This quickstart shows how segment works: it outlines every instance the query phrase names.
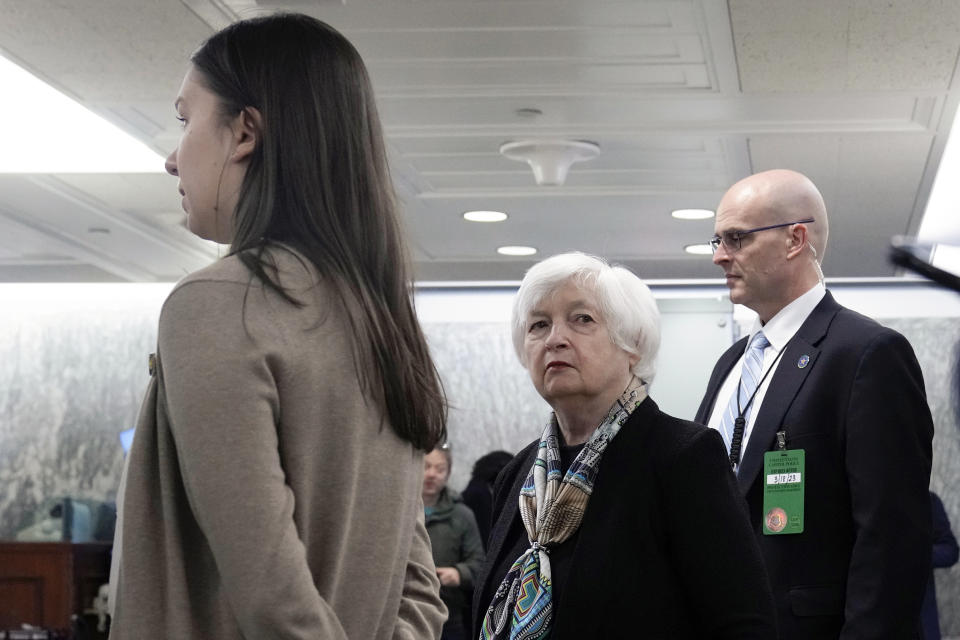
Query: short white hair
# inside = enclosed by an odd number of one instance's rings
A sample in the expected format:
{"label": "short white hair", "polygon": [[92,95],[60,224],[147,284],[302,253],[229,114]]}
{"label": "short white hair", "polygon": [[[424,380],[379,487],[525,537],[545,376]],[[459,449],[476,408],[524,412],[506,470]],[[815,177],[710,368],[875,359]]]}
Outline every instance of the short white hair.
{"label": "short white hair", "polygon": [[644,383],[651,383],[656,373],[656,359],[660,344],[660,314],[652,293],[639,277],[624,267],[610,265],[601,258],[579,252],[571,252],[553,256],[536,264],[526,272],[514,302],[512,317],[512,338],[515,350],[522,364],[526,367],[524,345],[527,319],[532,310],[544,299],[569,282],[593,292],[596,296],[599,309],[614,344],[639,359],[630,371]]}

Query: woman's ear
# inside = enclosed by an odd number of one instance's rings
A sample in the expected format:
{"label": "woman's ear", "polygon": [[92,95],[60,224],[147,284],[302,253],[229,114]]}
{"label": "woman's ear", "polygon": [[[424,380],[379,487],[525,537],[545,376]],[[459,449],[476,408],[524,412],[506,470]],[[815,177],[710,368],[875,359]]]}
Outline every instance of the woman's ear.
{"label": "woman's ear", "polygon": [[231,155],[231,160],[239,162],[247,162],[260,142],[262,131],[262,116],[258,109],[251,107],[245,107],[235,118],[232,125],[236,145]]}

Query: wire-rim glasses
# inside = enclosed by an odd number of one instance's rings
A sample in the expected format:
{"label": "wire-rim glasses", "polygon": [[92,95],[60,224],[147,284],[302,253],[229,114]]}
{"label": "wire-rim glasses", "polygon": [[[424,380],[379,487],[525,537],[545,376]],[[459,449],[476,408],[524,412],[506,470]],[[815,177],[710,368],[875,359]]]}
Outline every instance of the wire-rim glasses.
{"label": "wire-rim glasses", "polygon": [[743,237],[761,231],[790,226],[796,224],[804,224],[816,222],[813,218],[809,218],[801,220],[760,227],[742,231],[727,231],[721,235],[715,235],[710,239],[709,243],[714,253],[717,251],[722,243],[725,248],[728,252],[733,252],[741,249],[741,241]]}

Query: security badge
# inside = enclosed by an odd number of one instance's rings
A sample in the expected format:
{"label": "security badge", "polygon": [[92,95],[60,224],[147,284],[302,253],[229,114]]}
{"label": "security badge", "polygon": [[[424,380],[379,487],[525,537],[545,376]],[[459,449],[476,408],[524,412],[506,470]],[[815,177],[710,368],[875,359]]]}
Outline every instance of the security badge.
{"label": "security badge", "polygon": [[762,529],[764,535],[781,535],[803,533],[804,526],[805,451],[801,449],[785,450],[785,431],[777,431],[778,450],[764,453],[764,467],[763,518]]}

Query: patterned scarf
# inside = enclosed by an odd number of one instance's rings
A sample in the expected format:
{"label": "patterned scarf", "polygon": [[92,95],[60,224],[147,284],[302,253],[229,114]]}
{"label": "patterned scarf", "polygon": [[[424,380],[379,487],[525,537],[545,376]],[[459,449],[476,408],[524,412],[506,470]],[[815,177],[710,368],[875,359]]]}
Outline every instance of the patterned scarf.
{"label": "patterned scarf", "polygon": [[498,587],[484,617],[481,632],[481,640],[540,640],[548,637],[552,628],[553,613],[551,569],[549,558],[549,550],[567,540],[578,529],[586,509],[604,451],[633,411],[647,396],[646,387],[635,376],[575,459],[566,474],[562,475],[559,449],[558,424],[554,413],[542,434],[536,459],[520,491],[519,502],[521,517],[531,545],[513,564]]}

